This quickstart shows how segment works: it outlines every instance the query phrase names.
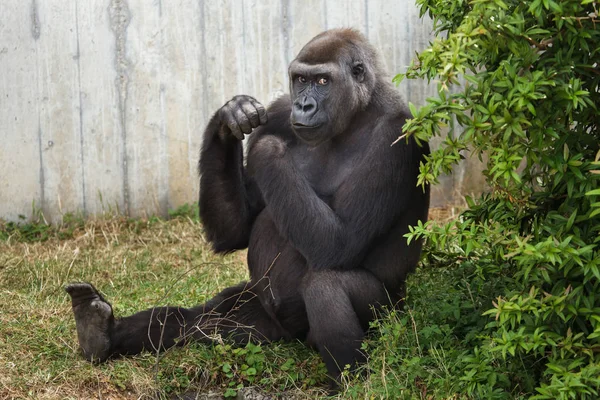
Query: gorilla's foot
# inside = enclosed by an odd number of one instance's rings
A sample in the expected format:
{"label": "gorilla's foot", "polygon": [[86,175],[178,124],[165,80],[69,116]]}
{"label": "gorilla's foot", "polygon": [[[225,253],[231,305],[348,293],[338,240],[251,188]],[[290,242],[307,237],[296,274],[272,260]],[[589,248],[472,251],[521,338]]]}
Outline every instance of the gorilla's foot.
{"label": "gorilla's foot", "polygon": [[64,288],[71,297],[73,310],[75,319],[79,343],[84,356],[88,360],[94,362],[100,362],[106,360],[111,354],[111,347],[110,334],[114,321],[112,307],[92,285],[87,283],[71,283]]}

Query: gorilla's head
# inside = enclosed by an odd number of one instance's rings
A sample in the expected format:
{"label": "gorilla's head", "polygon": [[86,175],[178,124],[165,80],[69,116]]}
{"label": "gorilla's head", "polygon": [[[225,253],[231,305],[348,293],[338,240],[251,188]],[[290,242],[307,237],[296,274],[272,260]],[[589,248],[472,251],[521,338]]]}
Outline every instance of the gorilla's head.
{"label": "gorilla's head", "polygon": [[321,33],[306,44],[289,66],[290,92],[292,101],[291,124],[296,135],[307,144],[315,146],[345,131],[355,115],[366,109],[370,102],[378,79],[382,74],[376,51],[359,32],[351,29],[335,29]]}

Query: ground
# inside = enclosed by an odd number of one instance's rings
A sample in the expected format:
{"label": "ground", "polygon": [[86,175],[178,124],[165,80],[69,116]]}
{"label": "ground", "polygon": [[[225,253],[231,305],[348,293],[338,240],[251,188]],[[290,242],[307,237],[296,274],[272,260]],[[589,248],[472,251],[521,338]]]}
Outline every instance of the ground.
{"label": "ground", "polygon": [[[39,399],[123,399],[166,398],[189,390],[214,391],[234,398],[239,388],[258,387],[261,392],[297,398],[316,398],[324,395],[325,368],[317,354],[300,343],[253,346],[235,349],[223,343],[212,346],[196,345],[172,350],[163,355],[147,353],[135,357],[118,359],[99,365],[91,365],[79,355],[75,328],[69,298],[62,288],[71,281],[91,281],[112,302],[116,316],[125,315],[154,305],[177,304],[188,306],[203,302],[223,288],[246,278],[245,253],[239,252],[223,257],[214,255],[210,250],[192,207],[184,207],[172,213],[170,219],[153,218],[132,220],[115,216],[85,220],[69,216],[57,229],[42,222],[16,225],[0,222],[0,338],[0,399],[34,398]],[[445,219],[452,212],[442,211],[436,215]]]}

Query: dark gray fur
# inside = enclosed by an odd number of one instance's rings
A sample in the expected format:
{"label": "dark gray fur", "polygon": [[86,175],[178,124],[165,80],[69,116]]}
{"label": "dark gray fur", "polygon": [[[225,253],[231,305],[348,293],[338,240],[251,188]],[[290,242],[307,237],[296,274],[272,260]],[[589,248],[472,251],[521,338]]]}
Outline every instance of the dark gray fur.
{"label": "dark gray fur", "polygon": [[[110,356],[165,348],[192,340],[210,341],[217,335],[228,336],[237,342],[305,339],[319,350],[333,379],[337,379],[346,364],[354,365],[364,358],[358,349],[373,316],[372,307],[401,303],[406,276],[416,268],[422,245],[415,241],[409,246],[403,236],[410,226],[427,219],[429,191],[416,186],[419,164],[428,152],[428,145],[418,146],[412,138],[391,145],[402,133],[401,128],[409,115],[403,102],[382,69],[376,52],[358,32],[346,29],[325,31],[308,43],[290,65],[290,95],[279,99],[266,109],[250,96],[237,96],[215,113],[205,131],[199,166],[201,172],[200,213],[210,241],[217,252],[228,252],[247,247],[251,280],[226,289],[206,304],[192,308],[168,307],[150,309],[122,319],[105,317],[106,326],[98,329],[109,333],[110,349],[104,350],[104,343],[81,343],[89,358],[104,359]],[[102,298],[91,285],[80,285],[73,301],[81,341],[94,341],[82,326],[91,323],[98,325],[92,307],[83,313],[80,298],[88,298],[90,305]],[[241,138],[249,133],[248,154],[244,158]],[[100,349],[100,354],[90,354],[90,349]]]}

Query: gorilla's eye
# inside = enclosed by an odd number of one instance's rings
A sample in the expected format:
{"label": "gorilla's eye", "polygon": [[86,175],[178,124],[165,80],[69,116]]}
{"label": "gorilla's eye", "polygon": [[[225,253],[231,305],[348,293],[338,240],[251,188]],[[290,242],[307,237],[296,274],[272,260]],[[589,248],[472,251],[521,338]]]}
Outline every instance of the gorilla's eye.
{"label": "gorilla's eye", "polygon": [[329,82],[327,78],[321,77],[318,81],[317,83],[322,86],[326,85]]}
{"label": "gorilla's eye", "polygon": [[299,82],[303,84],[304,84],[308,81],[307,80],[304,76],[299,76],[298,79]]}

